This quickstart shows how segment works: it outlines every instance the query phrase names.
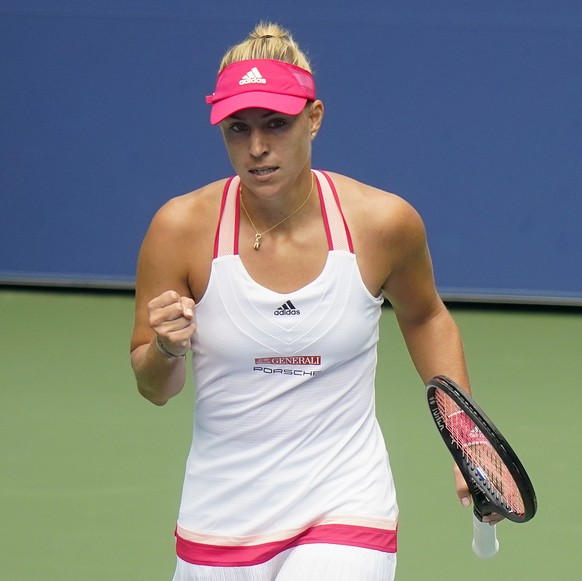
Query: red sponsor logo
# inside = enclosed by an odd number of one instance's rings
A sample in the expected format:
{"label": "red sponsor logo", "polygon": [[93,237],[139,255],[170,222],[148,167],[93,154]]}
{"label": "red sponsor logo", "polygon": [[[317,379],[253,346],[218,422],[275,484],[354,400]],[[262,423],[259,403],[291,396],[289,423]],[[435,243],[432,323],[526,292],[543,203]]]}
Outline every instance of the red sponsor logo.
{"label": "red sponsor logo", "polygon": [[255,358],[255,365],[295,365],[299,366],[316,365],[321,365],[321,356],[291,356],[289,357],[277,357],[259,358]]}

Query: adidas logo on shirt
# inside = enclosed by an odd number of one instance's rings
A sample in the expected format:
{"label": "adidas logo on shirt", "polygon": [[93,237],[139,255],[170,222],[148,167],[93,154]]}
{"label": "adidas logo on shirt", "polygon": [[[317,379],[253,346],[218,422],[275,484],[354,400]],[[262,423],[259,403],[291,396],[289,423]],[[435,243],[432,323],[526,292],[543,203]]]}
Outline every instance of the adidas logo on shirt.
{"label": "adidas logo on shirt", "polygon": [[300,315],[300,310],[296,308],[290,300],[288,300],[281,306],[274,311],[274,315]]}
{"label": "adidas logo on shirt", "polygon": [[257,67],[253,67],[247,74],[245,74],[239,82],[239,85],[254,84],[266,84],[267,80],[262,76]]}

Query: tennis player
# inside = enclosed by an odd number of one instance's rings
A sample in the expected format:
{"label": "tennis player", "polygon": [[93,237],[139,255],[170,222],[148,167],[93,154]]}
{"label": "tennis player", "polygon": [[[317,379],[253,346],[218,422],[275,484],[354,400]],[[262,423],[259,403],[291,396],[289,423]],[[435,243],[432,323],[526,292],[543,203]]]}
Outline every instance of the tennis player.
{"label": "tennis player", "polygon": [[[456,325],[437,294],[422,221],[414,209],[400,198],[336,173],[311,168],[312,143],[321,129],[324,111],[307,58],[287,31],[274,24],[259,24],[246,40],[230,49],[223,58],[213,94],[208,97],[211,123],[219,127],[235,174],[170,201],[155,214],[139,255],[131,360],[141,395],[160,406],[183,390],[187,355],[191,350],[196,388],[194,435],[187,462],[176,532],[177,564],[174,580],[257,581],[385,581],[395,578],[398,510],[391,468],[374,407],[374,385],[381,304],[389,299],[414,363],[423,381],[442,373],[467,386],[468,380],[461,339]],[[469,495],[461,478],[457,485],[459,497],[466,503]]]}

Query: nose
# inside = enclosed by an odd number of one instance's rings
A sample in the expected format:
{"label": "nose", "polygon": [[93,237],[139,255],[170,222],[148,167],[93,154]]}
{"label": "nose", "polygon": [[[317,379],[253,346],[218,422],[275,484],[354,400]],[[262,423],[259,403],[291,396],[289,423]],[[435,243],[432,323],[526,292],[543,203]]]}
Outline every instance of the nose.
{"label": "nose", "polygon": [[268,141],[266,137],[263,132],[258,129],[251,130],[249,145],[249,151],[252,157],[258,158],[264,156],[269,151]]}

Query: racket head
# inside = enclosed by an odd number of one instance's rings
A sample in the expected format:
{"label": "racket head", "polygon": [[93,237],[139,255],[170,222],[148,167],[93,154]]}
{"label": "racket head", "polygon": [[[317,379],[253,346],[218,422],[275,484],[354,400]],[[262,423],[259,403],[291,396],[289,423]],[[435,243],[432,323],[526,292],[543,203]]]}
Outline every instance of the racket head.
{"label": "racket head", "polygon": [[537,509],[537,502],[534,488],[528,475],[516,454],[494,424],[465,391],[457,384],[449,378],[441,375],[433,378],[426,384],[426,395],[431,414],[439,432],[465,479],[473,498],[475,515],[480,519],[485,515],[495,512],[514,522],[525,522],[533,518]]}

